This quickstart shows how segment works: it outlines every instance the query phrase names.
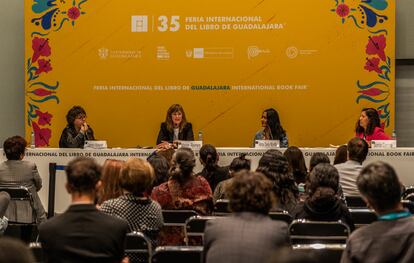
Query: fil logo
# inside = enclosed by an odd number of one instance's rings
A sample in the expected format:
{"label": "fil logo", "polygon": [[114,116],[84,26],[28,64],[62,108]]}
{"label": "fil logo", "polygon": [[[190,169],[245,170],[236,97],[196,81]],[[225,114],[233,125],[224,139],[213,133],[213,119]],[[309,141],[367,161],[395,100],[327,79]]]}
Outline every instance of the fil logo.
{"label": "fil logo", "polygon": [[148,32],[148,16],[132,16],[131,19],[131,32]]}
{"label": "fil logo", "polygon": [[165,46],[158,46],[157,49],[157,60],[169,60],[170,58],[170,53]]}
{"label": "fil logo", "polygon": [[271,52],[267,49],[260,49],[259,47],[255,46],[248,46],[247,51],[248,60],[249,59],[253,59],[255,57],[259,56],[260,53],[269,53]]}
{"label": "fil logo", "polygon": [[108,58],[109,54],[109,49],[105,48],[102,48],[98,49],[98,56],[103,60]]}

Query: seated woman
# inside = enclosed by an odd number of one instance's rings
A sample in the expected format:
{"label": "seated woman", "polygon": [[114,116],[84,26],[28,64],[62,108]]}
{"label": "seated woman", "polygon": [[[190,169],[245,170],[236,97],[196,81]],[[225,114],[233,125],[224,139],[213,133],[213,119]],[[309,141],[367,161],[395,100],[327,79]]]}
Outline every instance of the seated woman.
{"label": "seated woman", "polygon": [[182,106],[178,104],[174,104],[168,109],[165,122],[161,123],[161,125],[156,144],[160,147],[160,144],[167,144],[172,143],[179,140],[189,141],[193,141],[194,137],[191,123],[187,122],[186,115]]}
{"label": "seated woman", "polygon": [[376,109],[372,108],[364,108],[361,113],[360,117],[356,124],[356,130],[355,128],[356,137],[364,139],[370,146],[371,140],[390,140],[391,138],[386,134],[381,126],[380,119],[379,115]]}
{"label": "seated woman", "polygon": [[156,245],[156,241],[159,233],[163,225],[163,220],[161,208],[159,204],[148,197],[143,196],[145,192],[150,186],[151,188],[155,175],[152,167],[147,161],[136,158],[132,158],[126,161],[122,169],[119,182],[123,192],[123,195],[117,198],[105,201],[100,208],[102,212],[122,218],[128,222],[130,232],[135,231],[140,231],[142,232],[151,239],[153,245]]}
{"label": "seated woman", "polygon": [[80,106],[73,106],[68,112],[66,116],[67,125],[62,132],[59,142],[59,148],[83,148],[85,140],[95,140],[94,135],[92,128],[87,125],[86,120],[86,113],[84,109]]}
{"label": "seated woman", "polygon": [[122,188],[120,186],[120,182],[121,170],[125,162],[121,160],[107,159],[104,163],[102,169],[101,177],[102,187],[99,189],[97,197],[97,204],[100,205],[105,201],[112,199],[117,198],[123,194]]}
{"label": "seated woman", "polygon": [[255,172],[260,172],[264,174],[273,184],[273,191],[276,197],[276,204],[273,210],[280,210],[280,209],[288,211],[289,213],[292,212],[299,200],[299,191],[292,174],[289,171],[289,166],[287,158],[278,150],[267,150],[263,155],[259,161],[259,165]]}
{"label": "seated woman", "polygon": [[335,221],[340,220],[348,225],[352,231],[355,229],[354,224],[349,211],[345,204],[340,200],[337,194],[339,186],[339,174],[335,167],[330,164],[324,163],[320,163],[314,167],[308,178],[306,189],[308,196],[305,202],[298,204],[291,216],[295,219],[305,219],[317,221]]}
{"label": "seated woman", "polygon": [[279,114],[275,109],[271,108],[267,109],[262,113],[261,122],[263,129],[257,132],[254,139],[254,143],[257,140],[280,140],[280,148],[284,148],[288,147],[288,138],[286,132],[283,128],[280,122]]}
{"label": "seated woman", "polygon": [[[22,160],[24,159],[27,142],[20,136],[15,136],[7,139],[3,144],[3,148],[8,160],[0,164],[0,185],[5,186],[23,186],[28,188],[32,195],[33,199],[33,204],[36,215],[35,219],[38,224],[46,220],[46,213],[37,192],[42,188],[42,180],[39,174],[36,165],[32,162]],[[31,205],[25,201],[22,205],[19,201],[11,200],[9,206],[7,216],[10,221],[25,223],[33,223],[32,209]]]}
{"label": "seated woman", "polygon": [[[163,209],[171,210],[172,209],[186,209],[193,210],[202,215],[209,215],[212,211],[212,194],[211,189],[207,181],[201,176],[195,176],[193,172],[196,161],[193,151],[187,148],[180,148],[174,153],[172,161],[168,181],[154,188],[151,195],[151,198],[159,203]],[[184,244],[184,234],[180,228],[165,230],[160,241],[160,245],[177,245]]]}
{"label": "seated woman", "polygon": [[241,154],[240,157],[237,157],[233,159],[231,163],[229,168],[230,172],[230,178],[226,180],[220,182],[215,188],[213,197],[214,201],[215,202],[220,199],[227,199],[226,188],[230,185],[233,180],[233,176],[238,172],[243,170],[250,171],[251,167],[251,162],[250,160],[245,158],[246,154]]}
{"label": "seated woman", "polygon": [[199,152],[200,156],[200,161],[204,168],[198,175],[202,176],[208,181],[212,191],[214,192],[216,187],[218,183],[229,178],[229,171],[227,167],[221,167],[218,165],[219,157],[215,147],[209,144],[204,144],[201,148]]}
{"label": "seated woman", "polygon": [[306,182],[307,172],[308,174],[307,168],[305,162],[304,156],[302,152],[298,147],[294,146],[290,146],[285,150],[284,155],[287,159],[289,163],[289,172],[292,173],[293,177],[294,177],[295,181],[298,185]]}
{"label": "seated woman", "polygon": [[288,227],[285,222],[273,220],[268,216],[269,211],[272,207],[274,197],[272,193],[272,183],[266,177],[261,174],[248,171],[241,171],[235,175],[233,181],[228,189],[229,205],[232,215],[218,218],[213,220],[209,220],[206,224],[204,239],[204,263],[213,263],[267,262],[274,249],[286,246],[290,246]]}
{"label": "seated woman", "polygon": [[336,150],[333,165],[344,163],[346,162],[348,158],[347,153],[348,155],[347,149],[347,145],[340,145]]}

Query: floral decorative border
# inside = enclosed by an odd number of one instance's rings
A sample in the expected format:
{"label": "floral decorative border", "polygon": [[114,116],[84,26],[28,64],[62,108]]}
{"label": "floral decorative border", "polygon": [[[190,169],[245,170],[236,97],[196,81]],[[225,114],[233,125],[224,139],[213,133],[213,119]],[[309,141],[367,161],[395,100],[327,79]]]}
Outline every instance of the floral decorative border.
{"label": "floral decorative border", "polygon": [[359,0],[355,7],[343,0],[334,0],[336,7],[330,10],[336,13],[341,19],[343,25],[347,21],[351,21],[358,29],[368,31],[368,36],[367,43],[365,47],[366,62],[363,68],[370,74],[377,74],[377,80],[370,83],[364,83],[363,85],[359,79],[356,84],[358,91],[358,95],[356,99],[357,104],[363,100],[375,103],[383,125],[387,128],[390,124],[390,111],[389,107],[390,103],[389,99],[391,83],[390,75],[392,72],[392,62],[390,57],[386,53],[388,31],[384,28],[388,21],[388,17],[382,13],[388,8],[388,0]]}
{"label": "floral decorative border", "polygon": [[55,84],[46,83],[43,79],[44,75],[53,72],[52,61],[53,54],[52,44],[48,36],[61,30],[65,24],[69,23],[74,27],[76,21],[85,13],[82,9],[82,5],[89,0],[32,0],[32,16],[30,22],[36,29],[30,35],[32,46],[31,56],[26,59],[26,91],[27,115],[27,123],[34,133],[36,147],[50,146],[49,144],[52,134],[52,130],[48,127],[52,126],[53,114],[48,112],[45,102],[52,101],[58,104],[61,103],[57,94],[60,86],[59,80]]}

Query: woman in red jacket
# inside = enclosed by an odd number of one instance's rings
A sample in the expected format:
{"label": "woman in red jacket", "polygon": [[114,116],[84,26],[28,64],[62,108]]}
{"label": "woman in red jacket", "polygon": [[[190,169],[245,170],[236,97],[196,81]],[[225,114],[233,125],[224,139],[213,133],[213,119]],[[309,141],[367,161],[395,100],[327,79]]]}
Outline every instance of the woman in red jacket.
{"label": "woman in red jacket", "polygon": [[381,126],[379,115],[376,109],[372,108],[364,108],[361,113],[360,117],[356,125],[356,137],[362,138],[370,144],[371,140],[390,140],[391,138],[386,134]]}

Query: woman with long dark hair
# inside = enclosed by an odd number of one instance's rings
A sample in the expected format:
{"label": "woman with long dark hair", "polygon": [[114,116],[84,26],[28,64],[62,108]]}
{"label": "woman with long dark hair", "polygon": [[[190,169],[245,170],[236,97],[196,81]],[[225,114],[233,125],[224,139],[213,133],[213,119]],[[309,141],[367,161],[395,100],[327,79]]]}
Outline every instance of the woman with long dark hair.
{"label": "woman with long dark hair", "polygon": [[379,115],[376,109],[372,108],[364,108],[361,112],[359,119],[356,124],[356,130],[355,128],[356,137],[363,139],[370,144],[371,140],[389,140],[391,139],[384,131],[381,125]]}
{"label": "woman with long dark hair", "polygon": [[284,155],[287,159],[289,163],[289,170],[292,174],[294,177],[295,181],[297,184],[304,183],[306,182],[307,172],[308,174],[307,168],[305,162],[304,156],[302,152],[298,147],[294,146],[290,146],[285,150]]}
{"label": "woman with long dark hair", "polygon": [[288,138],[286,132],[283,128],[281,124],[278,112],[274,108],[269,108],[262,112],[261,122],[263,129],[257,132],[255,136],[254,140],[280,140],[280,148],[284,148],[288,147]]}

